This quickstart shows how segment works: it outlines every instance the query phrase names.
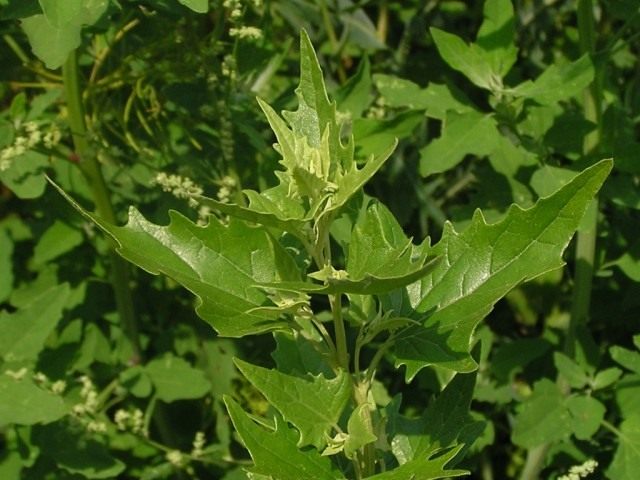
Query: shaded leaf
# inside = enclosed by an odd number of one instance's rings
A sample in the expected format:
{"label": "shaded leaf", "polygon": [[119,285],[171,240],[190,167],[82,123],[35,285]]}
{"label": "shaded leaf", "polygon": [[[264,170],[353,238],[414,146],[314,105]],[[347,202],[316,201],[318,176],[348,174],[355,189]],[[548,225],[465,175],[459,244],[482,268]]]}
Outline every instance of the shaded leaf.
{"label": "shaded leaf", "polygon": [[105,446],[94,439],[90,438],[89,434],[82,429],[74,429],[71,424],[57,422],[49,425],[34,427],[32,434],[32,441],[41,448],[41,454],[52,459],[61,469],[71,473],[76,473],[90,479],[103,479],[116,478],[125,468],[125,464],[113,457]]}
{"label": "shaded leaf", "polygon": [[46,339],[62,318],[62,313],[70,293],[68,284],[61,284],[47,289],[14,313],[0,312],[0,356],[7,360],[35,360],[43,348]]}
{"label": "shaded leaf", "polygon": [[357,450],[368,444],[375,442],[377,438],[372,429],[369,410],[370,406],[366,403],[360,405],[354,409],[349,418],[347,428],[348,434],[345,440],[344,447],[345,456],[352,459]]}
{"label": "shaded leaf", "polygon": [[157,397],[161,400],[168,403],[178,400],[199,398],[207,394],[211,389],[211,385],[209,381],[202,370],[194,368],[187,362],[181,358],[166,353],[162,358],[154,359],[146,365],[144,370],[154,385]]}
{"label": "shaded leaf", "polygon": [[515,33],[515,19],[513,7],[511,0],[487,0],[484,4],[484,20],[481,26],[475,43],[484,50],[484,57],[490,65],[493,72],[500,77],[504,77],[509,71],[517,59],[518,51],[514,43]]}
{"label": "shaded leaf", "polygon": [[630,350],[620,346],[615,345],[611,347],[609,351],[612,358],[619,364],[635,373],[640,374],[640,352]]}
{"label": "shaded leaf", "polygon": [[579,389],[585,386],[589,380],[587,373],[575,362],[570,358],[560,352],[554,352],[554,363],[560,374],[561,374],[571,387]]}
{"label": "shaded leaf", "polygon": [[523,402],[521,411],[516,418],[511,440],[517,445],[527,448],[532,448],[542,444],[559,440],[570,434],[572,430],[571,418],[562,394],[558,386],[548,379],[543,379],[535,383],[532,395]]}
{"label": "shaded leaf", "polygon": [[52,69],[56,69],[62,66],[67,59],[69,54],[81,44],[81,27],[71,24],[67,24],[60,27],[52,26],[48,21],[44,15],[34,15],[34,16],[22,19],[21,25],[27,36],[33,52],[38,58],[44,62],[47,68]]}
{"label": "shaded leaf", "polygon": [[501,135],[497,129],[497,125],[492,116],[473,111],[463,114],[459,114],[452,112],[448,114],[440,137],[436,139],[420,150],[420,175],[425,176],[446,171],[452,168],[462,161],[466,155],[485,156],[490,154],[497,146]]}
{"label": "shaded leaf", "polygon": [[3,372],[0,376],[0,425],[6,426],[10,424],[31,425],[39,423],[47,423],[57,420],[70,412],[70,408],[66,405],[61,397],[43,389],[37,386],[29,379],[15,380]]}

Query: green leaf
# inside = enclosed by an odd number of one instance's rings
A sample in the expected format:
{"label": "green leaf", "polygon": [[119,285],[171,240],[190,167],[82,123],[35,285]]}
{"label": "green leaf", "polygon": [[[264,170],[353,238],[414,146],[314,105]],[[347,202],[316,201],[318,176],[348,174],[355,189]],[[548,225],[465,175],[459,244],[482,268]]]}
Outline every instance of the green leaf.
{"label": "green leaf", "polygon": [[594,379],[592,383],[592,388],[595,390],[606,388],[614,383],[619,379],[623,372],[619,368],[613,367],[601,371],[596,374]]}
{"label": "green leaf", "polygon": [[512,436],[512,440],[515,444],[525,448],[532,448],[542,444],[559,440],[569,435],[572,430],[571,416],[565,403],[563,395],[558,386],[548,379],[543,379],[535,383],[532,395],[523,402],[521,411],[516,418]]}
{"label": "green leaf", "polygon": [[47,20],[52,27],[58,29],[62,29],[71,26],[80,27],[84,25],[93,25],[102,15],[108,6],[108,0],[39,0],[43,12]]}
{"label": "green leaf", "polygon": [[377,438],[372,429],[370,417],[371,413],[369,411],[370,405],[365,403],[356,407],[349,417],[347,428],[348,434],[345,440],[344,447],[344,453],[347,458],[354,458],[354,454],[361,448],[368,444],[375,442]]}
{"label": "green leaf", "polygon": [[630,370],[636,373],[640,374],[640,352],[630,350],[616,345],[611,347],[609,351],[611,356],[617,363]]}
{"label": "green leaf", "polygon": [[13,288],[14,276],[13,272],[12,259],[14,243],[5,229],[0,228],[0,303],[7,299]]}
{"label": "green leaf", "polygon": [[468,44],[457,35],[451,34],[434,27],[431,27],[430,31],[439,53],[442,58],[449,66],[465,75],[471,82],[480,87],[485,89],[492,90],[500,85],[499,80],[492,70],[491,65],[485,56],[483,49],[475,44]]}
{"label": "green leaf", "polygon": [[411,136],[416,129],[424,120],[422,113],[413,111],[401,113],[391,118],[387,119],[364,118],[356,119],[353,123],[353,135],[357,139],[356,152],[357,159],[365,161],[373,155],[388,148],[389,145],[394,143],[396,138],[406,138]]}
{"label": "green leaf", "polygon": [[177,400],[201,398],[211,390],[211,385],[209,381],[202,370],[194,368],[186,361],[181,358],[166,353],[162,358],[154,359],[145,366],[145,371],[151,380],[155,388],[156,394],[159,399],[169,403]]}
{"label": "green leaf", "polygon": [[343,410],[349,400],[351,391],[351,382],[348,374],[342,372],[333,379],[327,379],[321,375],[315,376],[309,375],[303,378],[256,366],[236,359],[235,362],[241,372],[267,399],[283,416],[285,420],[293,424],[300,432],[298,447],[313,445],[320,449],[326,444],[326,435],[333,426],[337,425]]}
{"label": "green leaf", "polygon": [[21,199],[27,199],[38,198],[43,194],[46,184],[46,180],[43,174],[45,170],[49,165],[47,156],[33,151],[28,151],[22,155],[11,159],[10,167],[4,171],[0,170],[0,180]]}
{"label": "green leaf", "polygon": [[116,478],[125,470],[125,464],[112,456],[105,446],[94,439],[90,438],[89,434],[82,429],[73,428],[72,424],[57,422],[49,425],[33,427],[32,440],[34,444],[40,447],[42,455],[51,459],[56,462],[59,468],[68,472],[78,474],[90,479],[107,479]]}
{"label": "green leaf", "polygon": [[372,86],[370,68],[370,63],[366,55],[361,61],[355,74],[334,94],[340,111],[350,112],[351,118],[358,118],[362,116],[363,111],[367,109],[371,102],[371,88]]}
{"label": "green leaf", "polygon": [[69,54],[81,44],[81,27],[73,24],[66,24],[58,28],[51,25],[44,15],[34,15],[34,16],[22,19],[21,25],[27,36],[33,52],[38,58],[44,62],[47,68],[52,69],[56,69],[62,66],[66,60]]}
{"label": "green leaf", "polygon": [[501,383],[506,383],[512,380],[512,377],[534,360],[545,355],[549,351],[552,346],[547,340],[540,338],[521,338],[508,343],[501,344],[494,352],[491,361],[491,371],[496,378]]}
{"label": "green leaf", "polygon": [[[292,223],[296,227],[287,230],[304,240],[311,228],[307,224],[305,231],[300,224],[309,222],[340,208],[378,171],[395,148],[397,141],[392,141],[367,160],[362,168],[358,168],[354,159],[354,141],[352,136],[345,145],[342,141],[336,114],[336,103],[329,101],[320,65],[307,34],[302,30],[300,44],[300,61],[301,77],[296,93],[299,105],[297,111],[283,111],[282,118],[267,104],[259,99],[260,105],[279,142],[274,146],[282,158],[280,163],[286,170],[274,172],[280,181],[279,185],[259,193],[251,190],[244,191],[249,203],[248,209],[257,213],[256,221],[266,220],[271,224],[285,228]],[[249,215],[243,207],[223,207],[219,208],[247,219]],[[215,203],[208,201],[215,208]]]}
{"label": "green leaf", "polygon": [[385,105],[396,108],[405,107],[414,110],[426,110],[426,115],[440,120],[444,120],[448,111],[453,111],[459,113],[465,113],[473,110],[467,97],[460,99],[450,91],[449,86],[432,83],[423,88],[411,81],[391,75],[375,74],[373,80],[376,87],[383,99]]}
{"label": "green leaf", "polygon": [[70,251],[83,242],[83,237],[79,230],[74,228],[63,222],[56,220],[43,234],[35,247],[32,259],[33,267],[36,268]]}
{"label": "green leaf", "polygon": [[62,398],[37,386],[29,379],[15,380],[4,372],[0,376],[0,425],[5,426],[12,424],[31,425],[39,423],[48,423],[56,420],[69,413],[70,409],[64,402]]}
{"label": "green leaf", "polygon": [[[401,465],[424,456],[429,456],[441,449],[454,446],[459,440],[459,435],[469,424],[473,423],[469,415],[470,406],[473,395],[476,377],[474,372],[473,374],[457,374],[429,406],[422,417],[418,419],[408,419],[395,412],[390,412],[388,431],[392,439],[391,444],[392,452]],[[392,408],[399,409],[399,403]]]}
{"label": "green leaf", "polygon": [[640,414],[635,413],[622,422],[619,428],[618,443],[618,447],[614,455],[613,460],[606,472],[608,478],[612,480],[633,480],[637,479],[638,467],[640,464]]}
{"label": "green leaf", "polygon": [[207,13],[209,9],[208,0],[177,0],[182,4],[194,11],[198,13]]}
{"label": "green leaf", "polygon": [[297,448],[297,432],[287,426],[283,420],[275,417],[273,431],[267,430],[253,421],[234,400],[225,395],[224,400],[233,424],[254,462],[254,467],[249,470],[253,473],[280,480],[298,480],[302,479],[329,480],[343,479],[344,477],[332,467],[331,461],[327,458],[322,456],[314,449],[302,451]]}
{"label": "green leaf", "polygon": [[564,65],[552,65],[545,70],[535,81],[526,81],[509,91],[511,94],[531,99],[543,105],[555,103],[562,100],[566,100],[579,94],[593,81],[594,75],[594,68],[589,56],[586,54],[575,61]]}
{"label": "green leaf", "polygon": [[266,294],[255,285],[285,280],[294,281],[299,280],[299,273],[294,261],[272,237],[265,228],[251,226],[232,218],[226,226],[213,217],[206,227],[198,226],[177,212],[170,211],[170,222],[168,226],[158,226],[146,221],[135,208],[131,208],[127,225],[123,227],[114,226],[87,212],[56,186],[63,196],[86,217],[95,223],[118,243],[117,250],[123,257],[152,274],[162,273],[175,280],[196,295],[199,300],[196,310],[199,316],[212,325],[221,335],[234,337],[265,332],[285,327],[287,322],[278,318],[277,308],[268,316],[264,311],[251,314],[250,310],[270,304]]}
{"label": "green leaf", "polygon": [[327,378],[333,373],[327,361],[328,356],[321,353],[323,343],[307,338],[296,331],[292,333],[284,332],[275,332],[274,335],[277,345],[276,349],[271,355],[276,363],[278,370],[282,373],[303,377],[308,374],[315,375],[323,374]]}
{"label": "green leaf", "polygon": [[458,234],[450,223],[446,223],[441,241],[432,248],[431,255],[443,255],[443,260],[424,279],[389,297],[386,301],[396,314],[422,320],[423,326],[410,328],[399,336],[394,351],[397,365],[407,365],[406,375],[409,380],[422,368],[434,364],[460,371],[471,371],[477,367],[468,354],[471,336],[476,324],[489,313],[495,303],[519,283],[563,266],[562,253],[566,248],[589,204],[612,168],[612,161],[605,160],[587,169],[550,197],[541,199],[531,208],[524,210],[517,206],[512,205],[502,220],[493,224],[487,224],[481,212],[477,210],[470,224],[464,232]]}
{"label": "green leaf", "polygon": [[594,398],[589,396],[575,396],[567,399],[566,404],[571,415],[571,428],[575,436],[581,440],[589,440],[598,430],[606,412],[605,406],[600,402]]}
{"label": "green leaf", "polygon": [[491,67],[493,73],[503,78],[509,71],[517,59],[518,51],[514,44],[515,32],[515,19],[513,7],[511,0],[487,0],[484,4],[484,20],[481,26],[475,43],[484,50],[483,55]]}
{"label": "green leaf", "polygon": [[492,116],[473,111],[463,114],[458,114],[454,112],[447,114],[446,122],[444,122],[441,136],[420,150],[420,175],[426,176],[447,171],[462,161],[466,155],[474,155],[480,157],[488,155],[497,147],[500,137],[496,122]]}
{"label": "green leaf", "polygon": [[23,360],[35,360],[43,348],[46,339],[56,326],[62,317],[62,313],[70,293],[68,284],[60,284],[46,290],[14,313],[0,312],[0,356],[8,361]]}
{"label": "green leaf", "polygon": [[461,469],[449,470],[445,469],[446,465],[461,451],[464,446],[460,445],[443,454],[436,452],[427,457],[421,457],[410,461],[392,470],[382,473],[367,477],[367,480],[429,480],[454,477],[466,475],[470,472]]}
{"label": "green leaf", "polygon": [[571,387],[579,389],[584,387],[589,382],[589,378],[586,372],[575,362],[567,356],[559,352],[554,352],[554,363],[560,374],[561,374]]}

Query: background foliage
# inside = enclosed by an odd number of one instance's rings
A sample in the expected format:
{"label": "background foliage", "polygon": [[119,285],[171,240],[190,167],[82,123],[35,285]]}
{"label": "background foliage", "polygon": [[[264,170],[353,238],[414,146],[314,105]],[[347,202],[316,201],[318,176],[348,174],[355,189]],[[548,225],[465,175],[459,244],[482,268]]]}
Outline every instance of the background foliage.
{"label": "background foliage", "polygon": [[[171,279],[128,268],[93,224],[82,217],[45,181],[46,172],[74,198],[108,222],[123,224],[130,204],[151,221],[166,226],[172,208],[195,222],[204,222],[215,205],[243,203],[242,189],[261,191],[276,184],[279,157],[256,95],[278,111],[295,109],[299,70],[298,31],[306,29],[316,50],[330,94],[356,140],[355,159],[361,162],[399,140],[398,146],[364,191],[385,203],[407,234],[437,242],[453,224],[457,232],[473,231],[476,207],[490,223],[503,218],[512,202],[527,208],[567,184],[579,172],[603,158],[615,158],[615,167],[566,254],[567,267],[551,269],[508,293],[473,333],[474,360],[479,366],[471,403],[472,418],[484,428],[456,467],[469,470],[473,478],[557,478],[591,458],[599,463],[593,478],[632,479],[640,463],[640,345],[638,323],[640,308],[640,164],[638,158],[640,8],[636,1],[552,2],[363,1],[49,0],[0,0],[0,150],[0,427],[2,431],[0,478],[247,478],[244,469],[252,464],[233,429],[256,428],[244,411],[256,417],[272,411],[252,379],[252,370],[294,354],[286,337],[269,335],[222,339],[194,313],[194,298]],[[416,365],[400,351],[387,363],[381,363],[373,392],[380,407],[418,430],[458,411],[448,396],[471,389],[448,369],[469,370],[459,363],[423,368],[442,359]],[[332,234],[337,244],[348,244],[351,225],[338,223]],[[220,203],[193,203],[192,196],[205,195]],[[305,365],[305,370],[319,374],[318,365]],[[397,441],[415,446],[411,435]]]}

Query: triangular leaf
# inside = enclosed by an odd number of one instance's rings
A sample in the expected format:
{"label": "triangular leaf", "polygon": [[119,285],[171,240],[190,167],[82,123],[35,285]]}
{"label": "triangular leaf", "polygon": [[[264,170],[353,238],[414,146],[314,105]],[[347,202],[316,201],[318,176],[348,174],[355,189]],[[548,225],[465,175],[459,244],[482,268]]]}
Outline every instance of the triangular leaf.
{"label": "triangular leaf", "polygon": [[92,221],[116,241],[118,254],[152,274],[162,273],[172,278],[200,298],[197,313],[223,336],[240,336],[259,333],[285,327],[287,322],[279,318],[278,309],[274,309],[269,316],[263,311],[251,313],[252,309],[270,304],[267,295],[255,284],[286,280],[298,280],[299,273],[294,261],[272,237],[265,228],[250,226],[242,221],[231,219],[228,225],[224,225],[214,218],[204,227],[195,224],[178,212],[170,211],[170,222],[168,226],[157,226],[147,221],[135,208],[130,208],[128,225],[121,227],[113,225],[84,210],[60,189],[56,187],[83,215]]}
{"label": "triangular leaf", "polygon": [[285,374],[278,371],[259,367],[236,359],[236,364],[245,377],[264,395],[274,407],[278,409],[285,419],[293,424],[300,432],[299,446],[314,445],[318,448],[322,448],[326,442],[326,435],[333,426],[337,425],[343,410],[349,400],[351,391],[351,383],[348,375],[343,372],[333,379],[326,379],[323,375],[313,376],[309,375],[304,378]]}
{"label": "triangular leaf", "polygon": [[331,462],[327,457],[323,457],[314,449],[302,451],[297,448],[297,435],[295,431],[287,427],[286,423],[277,417],[275,419],[275,428],[272,432],[256,424],[242,409],[236,402],[229,397],[225,397],[224,401],[234,426],[252,457],[254,465],[250,472],[281,480],[299,480],[303,479],[326,480],[344,479],[344,477],[333,468]]}
{"label": "triangular leaf", "polygon": [[525,210],[513,205],[502,220],[493,224],[487,224],[481,212],[477,211],[467,229],[462,233],[456,232],[452,225],[447,222],[441,240],[432,250],[432,254],[444,256],[435,270],[420,281],[408,286],[405,291],[389,297],[385,303],[397,314],[417,318],[423,315],[423,326],[410,328],[400,335],[395,347],[396,364],[407,366],[406,379],[411,379],[420,369],[433,364],[460,371],[471,371],[477,366],[468,354],[471,335],[477,323],[489,313],[497,301],[518,284],[563,265],[562,254],[576,230],[587,207],[612,168],[612,161],[605,160],[587,169],[550,197],[541,199],[532,207]]}
{"label": "triangular leaf", "polygon": [[462,449],[465,445],[461,445],[443,454],[437,454],[440,452],[434,452],[431,456],[417,458],[406,463],[392,470],[368,477],[367,480],[430,480],[454,477],[466,475],[470,472],[458,469],[452,470],[446,470],[445,467]]}

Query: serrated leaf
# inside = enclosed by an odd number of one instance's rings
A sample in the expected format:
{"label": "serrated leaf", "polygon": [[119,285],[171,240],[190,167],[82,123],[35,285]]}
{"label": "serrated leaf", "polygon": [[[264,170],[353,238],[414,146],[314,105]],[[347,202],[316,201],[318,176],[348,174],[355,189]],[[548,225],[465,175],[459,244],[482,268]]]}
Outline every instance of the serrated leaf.
{"label": "serrated leaf", "polygon": [[588,383],[589,379],[587,373],[578,364],[568,357],[560,352],[554,352],[554,363],[560,374],[561,374],[571,387],[579,389],[583,387]]}
{"label": "serrated leaf", "polygon": [[2,372],[0,376],[0,425],[5,426],[12,424],[29,425],[40,423],[47,423],[57,420],[71,411],[61,397],[43,389],[37,386],[29,379],[16,380]]}
{"label": "serrated leaf", "polygon": [[228,206],[224,207],[208,201],[211,206],[217,207],[229,214],[249,219],[250,215],[247,210],[255,211],[254,221],[264,221],[288,231],[301,238],[308,234],[309,226],[305,224],[342,207],[380,168],[395,148],[397,141],[392,141],[365,162],[362,168],[358,168],[354,159],[354,141],[352,136],[343,144],[336,112],[336,103],[329,100],[318,60],[307,34],[302,30],[300,41],[300,62],[301,78],[296,93],[298,100],[298,110],[282,112],[282,118],[264,101],[258,101],[277,138],[276,149],[282,157],[280,163],[286,169],[274,172],[279,180],[279,185],[259,193],[248,189],[243,192],[248,199],[249,207]]}
{"label": "serrated leaf", "polygon": [[443,454],[437,451],[426,457],[417,458],[406,463],[392,470],[382,473],[367,477],[367,480],[430,480],[462,476],[470,473],[466,470],[459,470],[461,469],[449,470],[445,469],[446,465],[461,451],[464,445],[460,445]]}
{"label": "serrated leaf", "polygon": [[326,435],[333,426],[337,425],[343,410],[349,400],[351,391],[351,382],[348,374],[342,372],[333,379],[327,379],[322,375],[314,376],[308,375],[304,378],[285,374],[278,371],[259,367],[236,359],[235,363],[244,376],[253,384],[282,415],[284,419],[293,424],[300,432],[298,447],[313,445],[320,449],[326,444]]}
{"label": "serrated leaf", "polygon": [[234,400],[225,396],[224,401],[234,426],[253,460],[254,465],[251,469],[251,473],[261,475],[280,480],[298,480],[303,479],[326,480],[335,480],[344,478],[341,474],[335,471],[329,459],[320,455],[315,449],[302,451],[297,448],[297,434],[293,429],[289,428],[283,420],[276,417],[274,431],[269,431],[255,423]]}
{"label": "serrated leaf", "polygon": [[265,312],[251,313],[251,309],[269,305],[268,297],[261,289],[255,288],[257,284],[285,280],[298,281],[299,273],[294,261],[272,237],[265,228],[250,226],[239,220],[231,219],[228,225],[224,225],[214,218],[204,227],[196,225],[178,212],[169,211],[170,221],[169,226],[158,226],[148,222],[133,206],[130,210],[128,223],[124,227],[115,226],[86,211],[56,186],[62,195],[78,210],[116,241],[118,254],[152,274],[162,273],[172,278],[197,296],[199,300],[196,310],[199,316],[212,325],[221,335],[236,337],[283,328],[287,323],[278,317],[277,309],[268,316]]}
{"label": "serrated leaf", "polygon": [[452,68],[462,73],[473,83],[482,88],[490,90],[499,85],[497,82],[497,77],[493,72],[490,64],[485,57],[483,49],[475,44],[468,44],[457,35],[451,34],[437,28],[431,27],[430,31],[439,53],[443,60]]}
{"label": "serrated leaf", "polygon": [[618,446],[614,455],[613,460],[606,472],[608,478],[612,480],[635,480],[638,472],[638,465],[640,465],[640,414],[635,413],[623,421],[619,427]]}
{"label": "serrated leaf", "polygon": [[591,438],[598,430],[606,412],[605,406],[600,402],[592,397],[582,395],[571,397],[565,401],[571,415],[571,428],[574,434],[578,439],[587,440]]}
{"label": "serrated leaf", "polygon": [[483,55],[491,67],[493,72],[500,77],[504,77],[509,71],[517,59],[518,50],[514,44],[515,32],[515,19],[513,7],[511,0],[487,0],[484,4],[484,19],[477,36],[476,44],[484,50]]}
{"label": "serrated leaf", "polygon": [[332,373],[328,361],[328,354],[324,355],[321,353],[323,345],[319,342],[314,345],[315,341],[311,339],[301,336],[296,330],[292,333],[284,332],[275,332],[274,335],[277,345],[276,349],[271,355],[276,363],[278,370],[282,373],[303,377],[308,374],[315,375],[323,374],[327,379]]}
{"label": "serrated leaf", "polygon": [[35,360],[43,348],[46,339],[56,326],[62,317],[62,313],[70,293],[68,284],[61,284],[47,289],[14,313],[0,312],[0,356],[8,361],[23,360]]}
{"label": "serrated leaf", "polygon": [[407,365],[406,378],[411,379],[422,368],[434,364],[459,371],[471,371],[477,367],[468,354],[471,335],[477,323],[489,313],[495,303],[519,283],[563,266],[562,253],[566,248],[589,204],[612,168],[612,161],[605,160],[587,169],[550,197],[541,199],[532,207],[525,210],[513,205],[502,220],[493,224],[487,224],[481,212],[477,210],[465,232],[457,233],[451,224],[446,223],[441,241],[432,248],[431,255],[442,255],[443,259],[433,271],[420,281],[389,297],[386,301],[396,314],[416,318],[422,318],[423,326],[410,328],[399,336],[394,351],[397,366]]}
{"label": "serrated leaf", "polygon": [[542,444],[562,439],[572,432],[571,418],[562,393],[556,384],[546,378],[535,383],[532,395],[523,402],[521,412],[517,415],[512,435],[512,441],[517,445],[527,448],[532,448]]}
{"label": "serrated leaf", "polygon": [[635,373],[640,374],[640,352],[630,350],[620,346],[615,345],[611,347],[609,351],[612,358],[619,364]]}
{"label": "serrated leaf", "polygon": [[476,378],[475,374],[457,374],[429,406],[422,417],[418,419],[408,419],[395,412],[390,413],[388,430],[391,437],[391,448],[394,455],[401,465],[426,455],[429,456],[440,449],[454,446],[459,435],[468,424],[473,423],[469,415],[469,410],[474,389]]}
{"label": "serrated leaf", "polygon": [[511,94],[531,99],[543,105],[555,103],[562,100],[566,100],[579,94],[593,81],[594,75],[594,68],[591,60],[586,53],[576,61],[563,65],[551,65],[534,81],[527,81],[510,90]]}
{"label": "serrated leaf", "polygon": [[168,354],[153,360],[146,365],[144,370],[154,385],[157,397],[161,400],[168,403],[178,400],[200,398],[207,394],[211,389],[211,385],[209,381],[202,370],[194,368],[186,361],[179,357]]}
{"label": "serrated leaf", "polygon": [[447,171],[463,160],[466,155],[474,155],[480,157],[488,155],[497,147],[501,135],[497,129],[497,124],[492,116],[473,111],[462,114],[452,112],[448,114],[440,137],[436,139],[420,150],[420,175],[426,176]]}

